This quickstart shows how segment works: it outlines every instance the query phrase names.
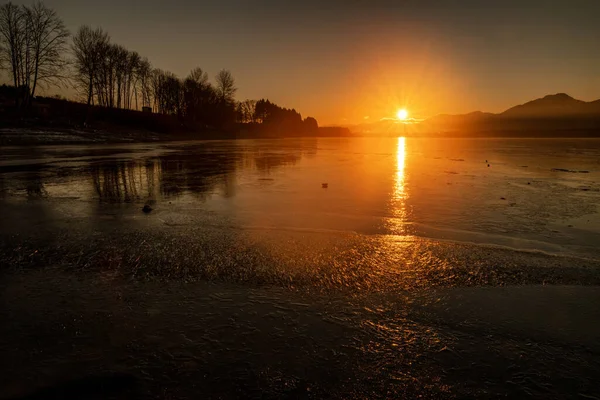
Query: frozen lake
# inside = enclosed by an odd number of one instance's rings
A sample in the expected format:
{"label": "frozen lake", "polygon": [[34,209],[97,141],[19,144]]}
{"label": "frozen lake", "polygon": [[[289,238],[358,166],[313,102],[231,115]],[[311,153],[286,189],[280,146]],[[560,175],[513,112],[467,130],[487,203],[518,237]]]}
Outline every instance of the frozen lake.
{"label": "frozen lake", "polygon": [[600,140],[438,140],[402,138],[252,140],[98,146],[2,147],[0,154],[0,296],[1,336],[0,397],[18,398],[41,389],[36,398],[87,397],[82,388],[98,385],[109,398],[518,398],[598,398],[600,318]]}

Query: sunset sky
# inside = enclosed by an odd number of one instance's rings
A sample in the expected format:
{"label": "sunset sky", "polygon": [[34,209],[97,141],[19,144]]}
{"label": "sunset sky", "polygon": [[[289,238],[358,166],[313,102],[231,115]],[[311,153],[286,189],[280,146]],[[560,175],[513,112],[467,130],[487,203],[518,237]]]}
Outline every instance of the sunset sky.
{"label": "sunset sky", "polygon": [[102,27],[109,32],[114,41],[149,58],[154,66],[171,71],[183,77],[194,67],[200,66],[214,76],[222,67],[231,70],[238,84],[238,100],[268,98],[282,106],[294,107],[305,116],[315,116],[321,124],[349,124],[394,116],[398,107],[406,107],[415,117],[426,117],[440,113],[462,113],[477,110],[499,112],[511,106],[548,94],[564,92],[586,101],[600,98],[600,0],[506,0],[502,1],[448,0],[385,1],[381,0],[286,1],[264,0],[249,1],[137,0],[45,0],[44,4],[56,10],[73,33],[81,23]]}

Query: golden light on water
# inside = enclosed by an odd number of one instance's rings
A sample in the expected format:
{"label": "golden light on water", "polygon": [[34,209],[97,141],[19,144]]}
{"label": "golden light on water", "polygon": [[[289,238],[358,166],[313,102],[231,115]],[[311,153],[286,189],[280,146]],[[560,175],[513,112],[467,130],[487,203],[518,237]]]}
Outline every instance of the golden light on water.
{"label": "golden light on water", "polygon": [[407,212],[406,201],[408,197],[408,191],[406,187],[406,137],[400,137],[397,139],[396,162],[396,170],[394,186],[394,190],[390,200],[392,218],[389,219],[390,227],[391,231],[396,235],[406,235],[406,230]]}
{"label": "golden light on water", "polygon": [[406,137],[399,137],[397,147],[397,156],[396,154],[397,162],[396,182],[395,189],[395,198],[398,200],[404,198],[405,194],[405,169],[406,147]]}

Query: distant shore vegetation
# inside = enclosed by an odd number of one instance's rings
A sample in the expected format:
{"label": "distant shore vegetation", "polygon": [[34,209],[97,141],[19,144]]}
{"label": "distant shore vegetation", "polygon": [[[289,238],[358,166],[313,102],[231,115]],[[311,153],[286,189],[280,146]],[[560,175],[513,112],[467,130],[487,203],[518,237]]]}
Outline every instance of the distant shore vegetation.
{"label": "distant shore vegetation", "polygon": [[[34,116],[87,126],[91,121],[100,120],[137,125],[143,129],[186,130],[194,131],[238,129],[255,130],[259,129],[294,134],[318,135],[318,122],[312,117],[303,118],[297,110],[281,107],[266,99],[240,101],[236,99],[237,88],[234,76],[228,69],[221,69],[212,80],[202,68],[196,67],[184,78],[156,67],[147,58],[112,41],[109,33],[100,28],[83,25],[74,32],[69,32],[60,16],[41,2],[30,5],[18,5],[8,2],[0,7],[0,71],[13,82],[0,88],[0,106],[5,118],[9,115],[21,119]],[[47,89],[52,86],[75,88],[78,98],[74,102],[56,95],[52,98],[36,96],[41,88]],[[341,130],[334,135],[346,134]]]}

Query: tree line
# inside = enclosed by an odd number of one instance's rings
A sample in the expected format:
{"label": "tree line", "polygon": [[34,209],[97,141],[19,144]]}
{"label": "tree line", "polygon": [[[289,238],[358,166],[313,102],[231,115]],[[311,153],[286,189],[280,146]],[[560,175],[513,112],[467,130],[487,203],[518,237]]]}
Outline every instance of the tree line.
{"label": "tree line", "polygon": [[293,109],[282,108],[268,100],[262,99],[254,103],[253,117],[254,121],[260,123],[278,127],[284,129],[297,130],[303,128],[306,130],[313,131],[317,129],[318,125],[316,119],[309,117],[303,120],[300,113]]}
{"label": "tree line", "polygon": [[10,73],[15,89],[15,104],[18,109],[25,109],[30,106],[39,87],[72,85],[89,106],[136,110],[150,110],[159,113],[173,116],[196,126],[218,127],[233,123],[256,123],[316,127],[316,120],[308,118],[304,121],[296,111],[279,107],[267,100],[236,102],[235,95],[237,90],[235,80],[230,71],[223,69],[215,77],[214,82],[210,81],[208,74],[199,67],[195,68],[183,79],[168,71],[153,67],[147,58],[112,41],[108,33],[101,28],[82,26],[72,36],[57,13],[40,2],[27,6],[19,6],[10,2],[0,6],[0,69]]}

